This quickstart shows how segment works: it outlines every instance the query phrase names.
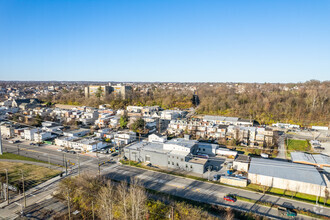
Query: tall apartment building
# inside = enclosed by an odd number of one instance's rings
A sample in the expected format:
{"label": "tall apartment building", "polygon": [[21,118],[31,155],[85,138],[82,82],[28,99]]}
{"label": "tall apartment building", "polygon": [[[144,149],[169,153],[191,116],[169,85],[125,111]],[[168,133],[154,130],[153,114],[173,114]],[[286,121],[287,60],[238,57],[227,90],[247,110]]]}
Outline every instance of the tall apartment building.
{"label": "tall apartment building", "polygon": [[102,96],[108,95],[112,93],[115,93],[113,94],[123,97],[121,98],[126,98],[128,91],[132,91],[132,87],[130,86],[126,86],[119,84],[118,84],[114,86],[108,85],[110,86],[102,85],[104,86],[97,85],[93,85],[85,87],[85,97],[90,97],[98,92],[99,88],[101,88],[102,92]]}
{"label": "tall apartment building", "polygon": [[85,97],[89,97],[96,94],[98,91],[100,87],[102,91],[102,95],[101,96],[109,95],[111,92],[111,86],[104,86],[96,85],[93,85],[85,87]]}

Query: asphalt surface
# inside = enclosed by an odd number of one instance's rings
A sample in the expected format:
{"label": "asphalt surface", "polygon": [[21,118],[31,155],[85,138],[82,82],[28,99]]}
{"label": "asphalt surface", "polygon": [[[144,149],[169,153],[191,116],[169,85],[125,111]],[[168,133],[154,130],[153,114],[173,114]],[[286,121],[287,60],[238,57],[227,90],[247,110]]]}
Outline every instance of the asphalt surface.
{"label": "asphalt surface", "polygon": [[285,135],[283,132],[283,134],[279,136],[278,143],[278,152],[279,150],[277,157],[275,158],[282,159],[286,159],[286,155],[285,140]]}
{"label": "asphalt surface", "polygon": [[[311,204],[283,198],[249,191],[211,183],[203,182],[181,177],[152,171],[143,169],[115,164],[107,163],[101,166],[101,174],[112,179],[119,180],[128,180],[135,177],[139,179],[147,188],[166,193],[198,201],[232,207],[240,210],[253,212],[274,218],[278,218],[276,209],[246,202],[238,201],[234,203],[224,201],[223,196],[227,194],[235,194],[239,196],[261,201],[265,201],[280,205],[284,203],[291,203],[293,207],[308,210],[325,215],[330,216],[330,209]],[[50,157],[50,162],[56,164],[63,165],[63,154],[65,154],[67,160],[77,161],[77,155],[60,152],[41,146],[41,147],[21,145],[19,151],[20,155],[35,158],[40,160],[47,161]],[[92,172],[97,174],[98,170],[98,163],[108,161],[110,157],[104,157],[99,160],[89,156],[79,155],[80,168],[81,172]],[[52,187],[48,187],[44,192],[40,193],[40,196],[30,196],[31,201],[44,198],[51,194],[56,187],[56,182]],[[4,152],[18,153],[16,144],[4,143]],[[306,216],[298,216],[297,219],[311,219]],[[71,167],[77,172],[77,165]]]}

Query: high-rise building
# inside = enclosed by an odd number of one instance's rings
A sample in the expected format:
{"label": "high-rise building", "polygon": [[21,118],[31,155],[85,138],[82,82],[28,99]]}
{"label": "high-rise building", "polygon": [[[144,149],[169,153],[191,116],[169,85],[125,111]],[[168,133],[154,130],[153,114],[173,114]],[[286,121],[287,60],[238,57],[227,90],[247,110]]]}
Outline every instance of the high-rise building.
{"label": "high-rise building", "polygon": [[91,97],[92,95],[96,95],[101,89],[101,97],[108,95],[112,93],[116,95],[120,96],[124,99],[127,97],[127,93],[132,90],[132,87],[130,86],[126,86],[119,84],[113,86],[109,85],[110,86],[93,85],[85,87],[85,97]]}
{"label": "high-rise building", "polygon": [[108,95],[111,93],[111,88],[112,87],[108,86],[93,85],[85,87],[85,97],[89,97],[98,93],[98,92],[100,88],[102,92],[100,93],[101,97]]}

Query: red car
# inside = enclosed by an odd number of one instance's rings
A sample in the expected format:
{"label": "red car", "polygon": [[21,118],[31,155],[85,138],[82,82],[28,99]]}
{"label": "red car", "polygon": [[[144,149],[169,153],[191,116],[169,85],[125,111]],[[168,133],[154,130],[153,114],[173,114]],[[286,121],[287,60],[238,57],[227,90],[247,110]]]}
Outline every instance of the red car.
{"label": "red car", "polygon": [[231,196],[224,196],[224,199],[225,201],[236,202],[237,199]]}

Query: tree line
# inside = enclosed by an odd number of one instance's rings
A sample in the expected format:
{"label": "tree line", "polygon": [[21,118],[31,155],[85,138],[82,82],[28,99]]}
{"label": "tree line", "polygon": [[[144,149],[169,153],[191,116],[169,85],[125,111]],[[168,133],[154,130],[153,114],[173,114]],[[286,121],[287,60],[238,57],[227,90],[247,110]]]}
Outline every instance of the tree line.
{"label": "tree line", "polygon": [[198,91],[200,105],[196,108],[196,112],[200,114],[207,114],[239,117],[249,119],[254,119],[263,124],[270,124],[278,122],[298,124],[303,126],[312,125],[328,125],[330,121],[330,81],[322,82],[313,80],[304,83],[288,84],[275,84],[267,83],[263,84],[251,83],[242,83],[238,84],[230,83],[209,83],[191,84],[192,89],[185,89],[171,88],[166,89],[155,86],[151,88],[146,92],[135,90],[128,94],[126,100],[112,94],[106,96],[101,99],[96,97],[85,98],[83,91],[81,89],[73,92],[64,91],[54,96],[45,96],[41,98],[47,102],[78,105],[97,106],[100,104],[107,104],[114,109],[124,109],[127,105],[150,106],[157,105],[165,109],[169,109],[176,108],[185,109],[193,107],[192,99],[194,88]]}

